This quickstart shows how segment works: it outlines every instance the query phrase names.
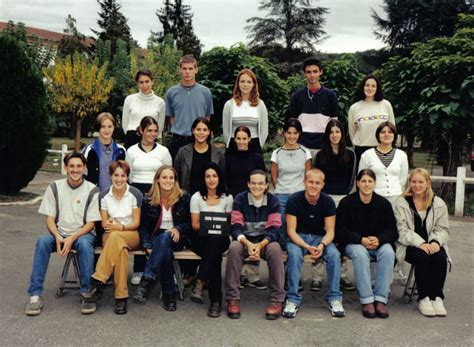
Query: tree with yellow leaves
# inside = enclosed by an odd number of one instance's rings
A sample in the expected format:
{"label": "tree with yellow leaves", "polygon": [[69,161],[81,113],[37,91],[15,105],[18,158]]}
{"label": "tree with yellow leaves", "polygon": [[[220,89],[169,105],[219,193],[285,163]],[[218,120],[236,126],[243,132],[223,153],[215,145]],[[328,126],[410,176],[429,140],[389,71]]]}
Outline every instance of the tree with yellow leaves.
{"label": "tree with yellow leaves", "polygon": [[56,58],[55,65],[43,70],[45,76],[47,80],[52,103],[55,110],[59,113],[65,114],[72,119],[71,124],[75,124],[75,150],[80,150],[81,125],[84,118],[92,114],[99,112],[101,107],[106,103],[114,84],[114,78],[106,78],[107,62],[100,66],[95,63],[88,62],[87,57],[76,52],[73,57],[67,56],[64,59]]}

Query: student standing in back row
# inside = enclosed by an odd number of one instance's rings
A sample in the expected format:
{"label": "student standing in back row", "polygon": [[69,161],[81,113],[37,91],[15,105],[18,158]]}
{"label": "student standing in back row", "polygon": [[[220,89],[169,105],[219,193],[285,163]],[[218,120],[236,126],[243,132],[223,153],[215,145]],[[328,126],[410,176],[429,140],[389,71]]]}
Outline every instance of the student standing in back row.
{"label": "student standing in back row", "polygon": [[322,141],[326,126],[331,118],[337,118],[338,112],[338,106],[337,97],[334,91],[321,85],[320,81],[323,71],[321,63],[318,59],[312,57],[304,60],[303,65],[304,76],[307,83],[305,87],[296,91],[291,98],[289,114],[287,118],[296,118],[300,121],[303,131],[299,139],[299,143],[311,150],[313,157],[316,151],[321,149]]}
{"label": "student standing in back row", "polygon": [[196,82],[196,75],[198,71],[197,61],[193,55],[184,55],[181,59],[179,65],[181,80],[180,84],[172,87],[166,92],[166,117],[168,117],[171,125],[171,131],[173,135],[170,150],[173,160],[181,147],[194,142],[194,138],[191,132],[191,126],[195,119],[201,117],[210,118],[214,111],[211,91],[206,87]]}

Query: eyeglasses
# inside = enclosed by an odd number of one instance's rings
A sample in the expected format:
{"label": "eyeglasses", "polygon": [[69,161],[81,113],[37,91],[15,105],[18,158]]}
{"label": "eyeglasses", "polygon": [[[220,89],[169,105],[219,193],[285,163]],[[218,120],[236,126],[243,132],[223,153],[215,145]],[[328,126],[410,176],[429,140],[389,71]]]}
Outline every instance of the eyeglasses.
{"label": "eyeglasses", "polygon": [[264,186],[268,183],[264,182],[251,182],[253,181],[249,182],[249,185],[252,186]]}

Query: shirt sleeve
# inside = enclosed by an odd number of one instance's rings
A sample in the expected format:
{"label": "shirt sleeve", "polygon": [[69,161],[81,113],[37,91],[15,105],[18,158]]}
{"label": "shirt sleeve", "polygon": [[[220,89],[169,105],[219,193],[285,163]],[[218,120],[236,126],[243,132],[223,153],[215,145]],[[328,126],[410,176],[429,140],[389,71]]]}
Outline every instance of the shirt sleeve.
{"label": "shirt sleeve", "polygon": [[274,150],[272,153],[271,158],[271,162],[273,162],[277,164],[278,164],[277,161],[277,150]]}
{"label": "shirt sleeve", "polygon": [[336,208],[334,200],[333,201],[332,197],[328,196],[328,198],[326,202],[325,217],[334,216],[336,215]]}
{"label": "shirt sleeve", "polygon": [[94,195],[93,196],[87,210],[86,222],[91,222],[100,221],[101,219],[100,212],[99,214],[98,197],[99,195],[97,191],[94,192],[95,189],[90,193]]}
{"label": "shirt sleeve", "polygon": [[208,115],[210,116],[214,114],[213,101],[212,93],[211,92],[207,87],[206,97],[207,105],[206,116]]}
{"label": "shirt sleeve", "polygon": [[312,158],[311,152],[307,149],[305,147],[304,149],[306,157],[306,161],[309,160],[313,159]]}
{"label": "shirt sleeve", "polygon": [[227,213],[231,213],[232,211],[233,201],[233,197],[232,195],[228,195],[226,199],[226,203],[225,212]]}
{"label": "shirt sleeve", "polygon": [[286,206],[286,214],[291,214],[289,215],[296,216],[297,214],[297,204],[295,196],[290,196],[288,199]]}
{"label": "shirt sleeve", "polygon": [[165,112],[166,117],[173,116],[174,116],[174,111],[172,107],[172,99],[170,90],[168,90],[165,96],[165,100],[166,114]]}
{"label": "shirt sleeve", "polygon": [[126,97],[124,102],[122,114],[122,127],[124,132],[126,134],[130,116],[130,99],[131,101],[130,95]]}
{"label": "shirt sleeve", "polygon": [[190,212],[193,213],[200,213],[199,202],[200,197],[200,193],[198,192],[197,192],[193,194],[190,201]]}
{"label": "shirt sleeve", "polygon": [[108,210],[107,201],[108,200],[104,197],[105,198],[100,199],[100,204],[99,206],[101,210]]}
{"label": "shirt sleeve", "polygon": [[51,185],[56,183],[52,182],[47,188],[40,206],[38,212],[38,213],[49,216],[54,217],[56,217],[57,213],[56,208],[56,203],[54,195],[52,190]]}

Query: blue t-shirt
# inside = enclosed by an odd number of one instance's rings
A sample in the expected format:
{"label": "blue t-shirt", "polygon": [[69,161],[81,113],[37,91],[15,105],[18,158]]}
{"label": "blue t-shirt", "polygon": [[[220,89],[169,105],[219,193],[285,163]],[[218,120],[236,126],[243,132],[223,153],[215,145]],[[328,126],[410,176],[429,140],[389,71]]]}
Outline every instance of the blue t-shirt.
{"label": "blue t-shirt", "polygon": [[172,87],[166,92],[166,117],[174,116],[174,122],[171,131],[172,133],[183,136],[192,136],[191,128],[192,124],[197,117],[205,117],[213,114],[213,103],[211,91],[206,87],[198,83],[193,86],[191,87],[186,87],[180,84]]}
{"label": "blue t-shirt", "polygon": [[310,234],[325,235],[324,224],[324,217],[334,216],[336,213],[336,208],[333,199],[328,195],[322,192],[320,193],[320,197],[315,205],[310,204],[305,197],[305,192],[301,191],[293,194],[288,199],[286,207],[286,213],[296,217],[297,219],[297,223],[296,232],[299,234]]}

